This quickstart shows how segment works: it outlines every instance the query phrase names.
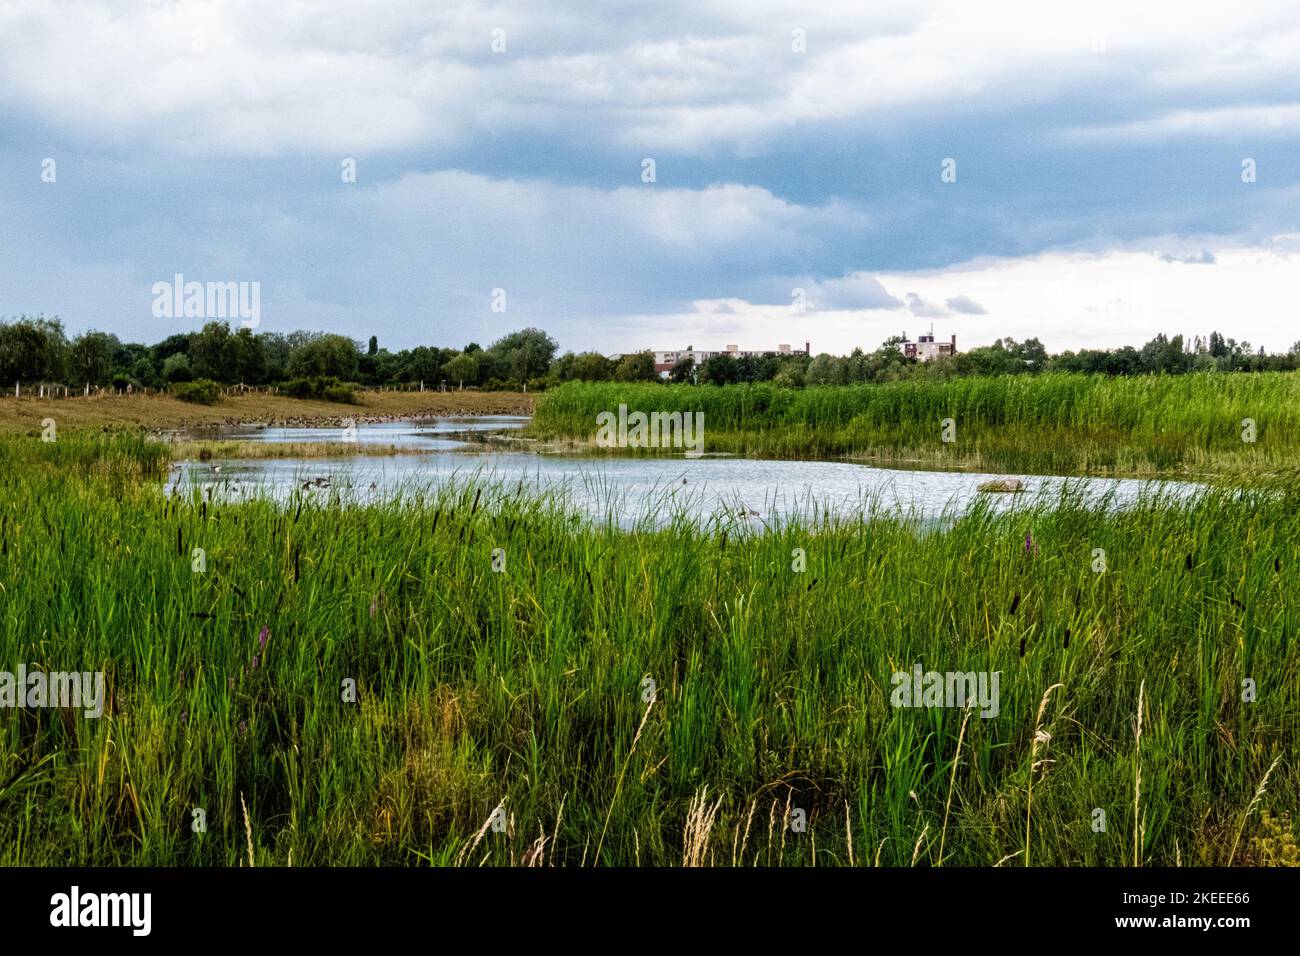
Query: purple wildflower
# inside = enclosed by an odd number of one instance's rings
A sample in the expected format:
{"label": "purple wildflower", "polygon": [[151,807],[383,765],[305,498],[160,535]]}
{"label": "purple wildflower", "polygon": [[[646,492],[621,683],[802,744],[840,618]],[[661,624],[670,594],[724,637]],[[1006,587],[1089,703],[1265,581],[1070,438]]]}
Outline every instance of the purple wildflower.
{"label": "purple wildflower", "polygon": [[260,630],[258,637],[259,645],[259,650],[264,652],[270,635],[269,628],[264,625]]}
{"label": "purple wildflower", "polygon": [[1025,550],[1026,554],[1038,554],[1038,547],[1032,536],[1032,533],[1027,533],[1025,539]]}
{"label": "purple wildflower", "polygon": [[259,665],[259,659],[258,655],[253,655],[251,662],[251,669],[256,670]]}

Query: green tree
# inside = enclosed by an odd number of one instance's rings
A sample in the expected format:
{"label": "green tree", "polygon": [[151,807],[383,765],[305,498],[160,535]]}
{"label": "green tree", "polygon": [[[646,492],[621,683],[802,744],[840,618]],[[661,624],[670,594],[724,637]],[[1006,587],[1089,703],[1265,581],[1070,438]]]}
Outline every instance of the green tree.
{"label": "green tree", "polygon": [[91,330],[84,333],[73,340],[69,349],[69,371],[73,382],[101,386],[110,382],[114,369],[114,358],[121,345],[117,337],[111,334]]}
{"label": "green tree", "polygon": [[809,365],[805,375],[806,384],[810,386],[843,384],[843,372],[839,360],[827,353],[821,353],[814,358]]}
{"label": "green tree", "polygon": [[492,359],[492,372],[484,371],[484,376],[507,378],[514,382],[522,383],[532,379],[544,377],[548,372],[558,346],[552,338],[540,329],[530,327],[509,334],[494,342],[488,350]]}
{"label": "green tree", "polygon": [[168,383],[190,382],[193,377],[191,365],[187,354],[183,352],[178,352],[170,355],[163,361],[161,373],[163,380]]}
{"label": "green tree", "polygon": [[1010,337],[996,340],[992,345],[974,348],[953,357],[952,365],[957,374],[989,376],[1009,374],[1025,371],[1025,366],[1018,356],[1020,346]]}
{"label": "green tree", "polygon": [[237,345],[227,323],[214,321],[205,324],[201,330],[191,338],[189,353],[192,368],[195,378],[204,378],[223,383],[234,383],[238,378],[237,357]]}
{"label": "green tree", "polygon": [[292,377],[313,377],[330,376],[345,380],[355,380],[358,359],[356,343],[344,336],[335,334],[326,334],[313,339],[293,350],[289,359],[288,374]]}
{"label": "green tree", "polygon": [[412,382],[423,381],[432,383],[441,379],[443,363],[437,349],[423,346],[401,353],[406,357],[401,374],[402,381]]}
{"label": "green tree", "polygon": [[113,372],[109,383],[118,388],[125,388],[128,384],[138,387],[144,385],[157,385],[161,383],[153,361],[152,351],[149,347],[139,343],[119,343],[113,354]]}
{"label": "green tree", "polygon": [[[1177,335],[1170,339],[1163,332],[1144,345],[1140,352],[1142,369],[1148,372],[1159,374],[1175,374],[1189,370],[1191,366],[1191,354],[1184,351],[1182,335]],[[1228,339],[1230,351],[1235,343]]]}
{"label": "green tree", "polygon": [[738,361],[730,355],[720,354],[708,359],[700,364],[696,377],[697,383],[704,384],[725,385],[739,382],[741,378],[741,373]]}
{"label": "green tree", "polygon": [[1045,369],[1048,362],[1048,356],[1045,348],[1037,337],[1025,340],[1019,347],[1017,356],[1029,371],[1037,372]]}
{"label": "green tree", "polygon": [[263,336],[254,336],[250,329],[242,326],[234,336],[233,352],[236,376],[239,382],[252,385],[259,385],[267,382],[268,358]]}
{"label": "green tree", "polygon": [[473,356],[463,353],[454,357],[443,366],[442,375],[449,383],[473,385],[478,383],[478,364]]}
{"label": "green tree", "polygon": [[38,381],[47,382],[62,381],[67,372],[68,344],[62,324],[57,318],[47,320],[42,314],[34,317],[24,315],[7,324],[0,321],[0,382]]}
{"label": "green tree", "polygon": [[624,355],[618,362],[614,370],[614,377],[616,381],[633,382],[649,382],[658,380],[653,353],[648,350]]}
{"label": "green tree", "polygon": [[792,361],[785,361],[774,377],[772,383],[783,388],[799,388],[805,386],[805,369],[800,363]]}
{"label": "green tree", "polygon": [[287,379],[289,358],[291,354],[291,347],[287,336],[279,333],[262,333],[257,336],[266,360],[266,382],[279,382]]}
{"label": "green tree", "polygon": [[583,381],[604,381],[612,379],[614,372],[614,363],[601,353],[588,351],[575,355],[574,366],[574,377]]}

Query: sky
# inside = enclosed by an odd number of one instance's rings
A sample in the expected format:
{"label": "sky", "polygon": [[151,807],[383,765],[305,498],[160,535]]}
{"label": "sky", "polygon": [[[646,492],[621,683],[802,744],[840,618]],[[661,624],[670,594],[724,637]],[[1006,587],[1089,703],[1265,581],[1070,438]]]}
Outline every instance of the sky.
{"label": "sky", "polygon": [[1300,338],[1300,8],[1286,1],[1212,5],[1163,2],[1017,3],[662,1],[651,3],[276,2],[0,2],[0,315],[57,315],[72,334],[93,328],[145,343],[203,325],[204,317],[158,317],[155,282],[258,282],[258,331],[323,330],[398,347],[483,343],[530,324],[547,329],[567,351],[812,345],[814,353],[874,348],[892,334],[957,336],[959,348],[1036,336],[1052,351],[1142,343],[1157,333],[1223,334],[1280,352]]}

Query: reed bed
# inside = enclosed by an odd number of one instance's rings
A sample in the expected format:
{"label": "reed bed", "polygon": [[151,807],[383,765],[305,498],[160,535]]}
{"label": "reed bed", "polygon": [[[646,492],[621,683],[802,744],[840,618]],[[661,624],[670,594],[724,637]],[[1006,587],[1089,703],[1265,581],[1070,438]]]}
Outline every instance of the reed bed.
{"label": "reed bed", "polygon": [[[101,720],[56,710],[0,710],[0,861],[6,864],[263,865],[1189,865],[1285,863],[1300,796],[1300,603],[1300,493],[1287,481],[1173,501],[1153,495],[1125,511],[1064,496],[1001,512],[978,506],[932,527],[886,511],[853,522],[827,518],[744,535],[723,521],[701,528],[683,517],[629,530],[581,520],[556,499],[477,479],[380,503],[319,497],[234,504],[160,491],[166,448],[124,439],[31,441],[0,441],[0,669],[103,670],[112,696]],[[918,664],[935,671],[998,671],[999,712],[891,707],[891,675]],[[194,808],[205,810],[207,832],[194,833]]]}
{"label": "reed bed", "polygon": [[[596,434],[596,415],[626,405],[630,411],[704,412],[705,450],[780,458],[847,456],[881,462],[914,462],[928,466],[1048,474],[1135,475],[1240,475],[1284,471],[1300,466],[1300,372],[1250,374],[1205,374],[1116,378],[1059,373],[784,390],[769,384],[706,386],[571,382],[546,393],[540,400],[529,433],[542,439],[563,437],[592,443]],[[943,442],[942,421],[951,418],[955,424],[955,441]],[[1243,441],[1247,419],[1254,423],[1253,441]]]}

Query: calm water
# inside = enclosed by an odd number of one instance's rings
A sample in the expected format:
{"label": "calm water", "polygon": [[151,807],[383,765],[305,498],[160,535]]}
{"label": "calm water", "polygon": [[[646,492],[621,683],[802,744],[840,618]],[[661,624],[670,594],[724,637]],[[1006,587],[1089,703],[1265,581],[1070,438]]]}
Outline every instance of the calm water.
{"label": "calm water", "polygon": [[277,443],[312,442],[338,443],[353,439],[362,445],[392,446],[422,451],[454,451],[476,446],[450,436],[468,433],[501,431],[521,428],[530,420],[524,416],[491,415],[470,417],[447,417],[425,422],[399,421],[358,425],[353,433],[341,427],[289,427],[252,425],[196,427],[172,433],[179,437],[210,440],[231,439],[254,442]]}
{"label": "calm water", "polygon": [[[680,510],[700,520],[722,517],[736,518],[761,526],[827,511],[846,517],[873,507],[899,510],[924,521],[960,510],[979,498],[1000,509],[1024,505],[1042,496],[1057,496],[1068,483],[1090,501],[1107,497],[1117,509],[1132,504],[1144,490],[1184,497],[1199,487],[1188,483],[1022,476],[1028,492],[1017,494],[980,494],[980,483],[1003,476],[976,473],[891,469],[837,461],[774,461],[727,457],[595,458],[520,452],[461,438],[466,432],[501,431],[522,427],[528,419],[509,415],[358,425],[354,437],[361,444],[397,446],[411,451],[393,455],[359,455],[342,458],[242,460],[180,463],[172,472],[171,487],[196,488],[230,499],[266,496],[282,499],[297,493],[318,498],[367,501],[473,478],[555,495],[567,505],[590,517],[630,525],[647,519],[655,523]],[[187,437],[228,438],[265,442],[342,441],[350,437],[341,428],[240,426],[184,433]]]}

